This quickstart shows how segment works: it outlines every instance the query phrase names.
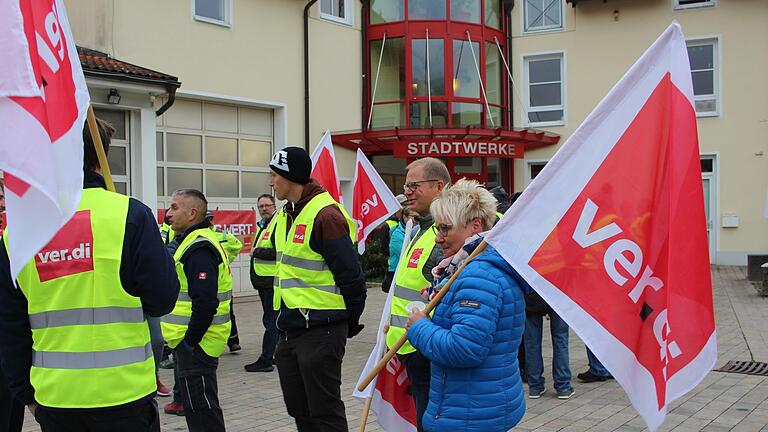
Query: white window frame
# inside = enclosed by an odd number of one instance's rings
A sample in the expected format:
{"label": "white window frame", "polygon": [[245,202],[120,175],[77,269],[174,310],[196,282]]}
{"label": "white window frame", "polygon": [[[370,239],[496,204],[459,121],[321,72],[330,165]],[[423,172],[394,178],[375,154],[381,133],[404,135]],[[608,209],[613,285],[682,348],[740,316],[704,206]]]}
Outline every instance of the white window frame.
{"label": "white window frame", "polygon": [[[523,124],[528,127],[566,126],[567,113],[566,84],[566,52],[563,50],[559,51],[554,51],[531,53],[524,54],[521,56],[523,76]],[[563,110],[563,115],[562,119],[557,121],[537,122],[530,121],[529,114],[532,110],[530,106],[530,92],[529,69],[528,65],[530,61],[544,60],[558,58],[561,60],[561,105],[536,107],[534,112],[543,111]]]}
{"label": "white window frame", "polygon": [[[721,76],[722,72],[722,62],[720,36],[714,35],[712,36],[704,36],[686,39],[686,47],[692,46],[709,45],[713,45],[713,83],[714,99],[716,103],[716,107],[715,111],[705,112],[696,112],[696,117],[717,117],[721,115],[722,109],[722,81]],[[706,96],[698,96],[694,95],[694,102],[700,100],[708,100],[712,97]]]}
{"label": "white window frame", "polygon": [[532,169],[531,169],[533,165],[546,165],[549,161],[549,159],[525,159],[525,172],[524,187],[526,187],[533,181],[532,174]]}
{"label": "white window frame", "polygon": [[329,14],[322,11],[322,0],[318,2],[318,11],[320,18],[337,23],[343,24],[351,26],[354,24],[354,0],[344,0],[344,12],[345,18],[341,18],[332,14]]}
{"label": "white window frame", "polygon": [[196,15],[195,4],[195,0],[191,0],[191,4],[192,18],[195,21],[208,23],[230,28],[232,27],[233,17],[233,0],[219,0],[224,2],[224,15],[226,19],[223,21],[218,20],[203,16]]}
{"label": "white window frame", "polygon": [[526,21],[527,19],[527,0],[522,0],[523,6],[521,10],[521,24],[522,34],[532,34],[548,32],[564,31],[565,27],[565,0],[560,0],[560,13],[561,11],[560,25],[556,26],[543,26],[529,29]]}
{"label": "white window frame", "polygon": [[673,4],[673,9],[676,10],[694,9],[696,8],[711,7],[716,6],[718,0],[712,0],[704,3],[694,4],[680,4],[680,0],[672,0]]}

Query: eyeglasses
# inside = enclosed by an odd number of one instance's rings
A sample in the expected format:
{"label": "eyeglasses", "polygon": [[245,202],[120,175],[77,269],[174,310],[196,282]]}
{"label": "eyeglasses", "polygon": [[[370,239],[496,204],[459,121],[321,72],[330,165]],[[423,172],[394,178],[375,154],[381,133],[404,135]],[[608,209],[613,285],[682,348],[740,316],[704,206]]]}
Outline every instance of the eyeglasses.
{"label": "eyeglasses", "polygon": [[451,230],[453,229],[453,225],[449,224],[440,224],[436,225],[432,225],[432,229],[435,234],[436,235],[440,234],[441,236],[446,237]]}
{"label": "eyeglasses", "polygon": [[414,192],[419,188],[421,183],[432,182],[440,181],[437,179],[431,179],[429,180],[416,181],[407,183],[406,182],[403,186],[404,191],[407,192],[409,191]]}

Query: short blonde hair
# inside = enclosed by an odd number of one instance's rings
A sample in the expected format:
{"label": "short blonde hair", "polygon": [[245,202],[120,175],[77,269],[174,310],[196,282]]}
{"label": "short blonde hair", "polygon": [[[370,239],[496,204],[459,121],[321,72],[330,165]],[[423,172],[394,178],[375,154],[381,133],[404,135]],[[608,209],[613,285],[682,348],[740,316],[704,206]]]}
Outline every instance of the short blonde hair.
{"label": "short blonde hair", "polygon": [[452,185],[445,188],[442,192],[430,205],[430,213],[436,218],[447,220],[455,226],[466,226],[477,217],[482,220],[484,230],[490,229],[494,224],[496,216],[497,201],[489,191],[476,181],[463,178]]}

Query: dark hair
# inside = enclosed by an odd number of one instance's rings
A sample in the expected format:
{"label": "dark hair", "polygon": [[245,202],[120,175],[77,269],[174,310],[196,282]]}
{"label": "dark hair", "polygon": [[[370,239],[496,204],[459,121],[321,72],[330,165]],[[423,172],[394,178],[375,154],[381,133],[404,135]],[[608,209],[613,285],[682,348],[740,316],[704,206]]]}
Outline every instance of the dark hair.
{"label": "dark hair", "polygon": [[200,200],[207,206],[208,202],[204,194],[200,191],[196,189],[188,188],[180,189],[173,192],[172,196],[180,195],[185,196],[191,196]]}
{"label": "dark hair", "polygon": [[273,205],[275,204],[275,200],[273,196],[269,194],[263,194],[258,197],[257,201],[259,201],[263,198],[269,198]]}
{"label": "dark hair", "polygon": [[[83,162],[86,169],[94,170],[100,168],[100,166],[89,128],[86,121],[83,131],[84,151],[84,157]],[[97,125],[102,144],[104,149],[105,155],[108,155],[111,139],[115,131],[114,127],[109,123],[99,118],[96,118]]]}

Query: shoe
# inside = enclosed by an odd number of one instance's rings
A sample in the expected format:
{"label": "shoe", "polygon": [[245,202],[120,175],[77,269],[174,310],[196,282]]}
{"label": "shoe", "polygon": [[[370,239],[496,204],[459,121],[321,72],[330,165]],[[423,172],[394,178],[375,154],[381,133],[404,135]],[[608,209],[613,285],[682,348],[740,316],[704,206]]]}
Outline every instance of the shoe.
{"label": "shoe", "polygon": [[270,372],[274,370],[274,366],[268,362],[264,362],[259,360],[250,364],[245,364],[244,369],[248,372]]}
{"label": "shoe", "polygon": [[568,399],[575,394],[575,391],[571,388],[572,389],[568,389],[561,391],[557,391],[557,398],[562,400],[566,400]]}
{"label": "shoe", "polygon": [[166,369],[173,369],[175,366],[175,362],[169,358],[166,359],[162,360],[161,360],[158,366],[161,368]]}
{"label": "shoe", "polygon": [[545,389],[529,389],[529,399],[537,399],[541,397],[546,391]]}
{"label": "shoe", "polygon": [[166,397],[171,396],[172,392],[172,390],[163,384],[158,377],[157,382],[157,395],[161,397]]}
{"label": "shoe", "polygon": [[231,353],[242,350],[241,349],[241,347],[239,344],[235,343],[229,346],[229,352]]}
{"label": "shoe", "polygon": [[183,416],[185,415],[184,411],[184,407],[182,403],[172,402],[167,404],[166,404],[163,409],[166,414],[171,414],[179,416]]}
{"label": "shoe", "polygon": [[580,381],[585,383],[600,382],[612,379],[614,378],[610,375],[606,376],[597,375],[593,373],[589,370],[585,371],[587,372],[577,374],[577,377]]}

